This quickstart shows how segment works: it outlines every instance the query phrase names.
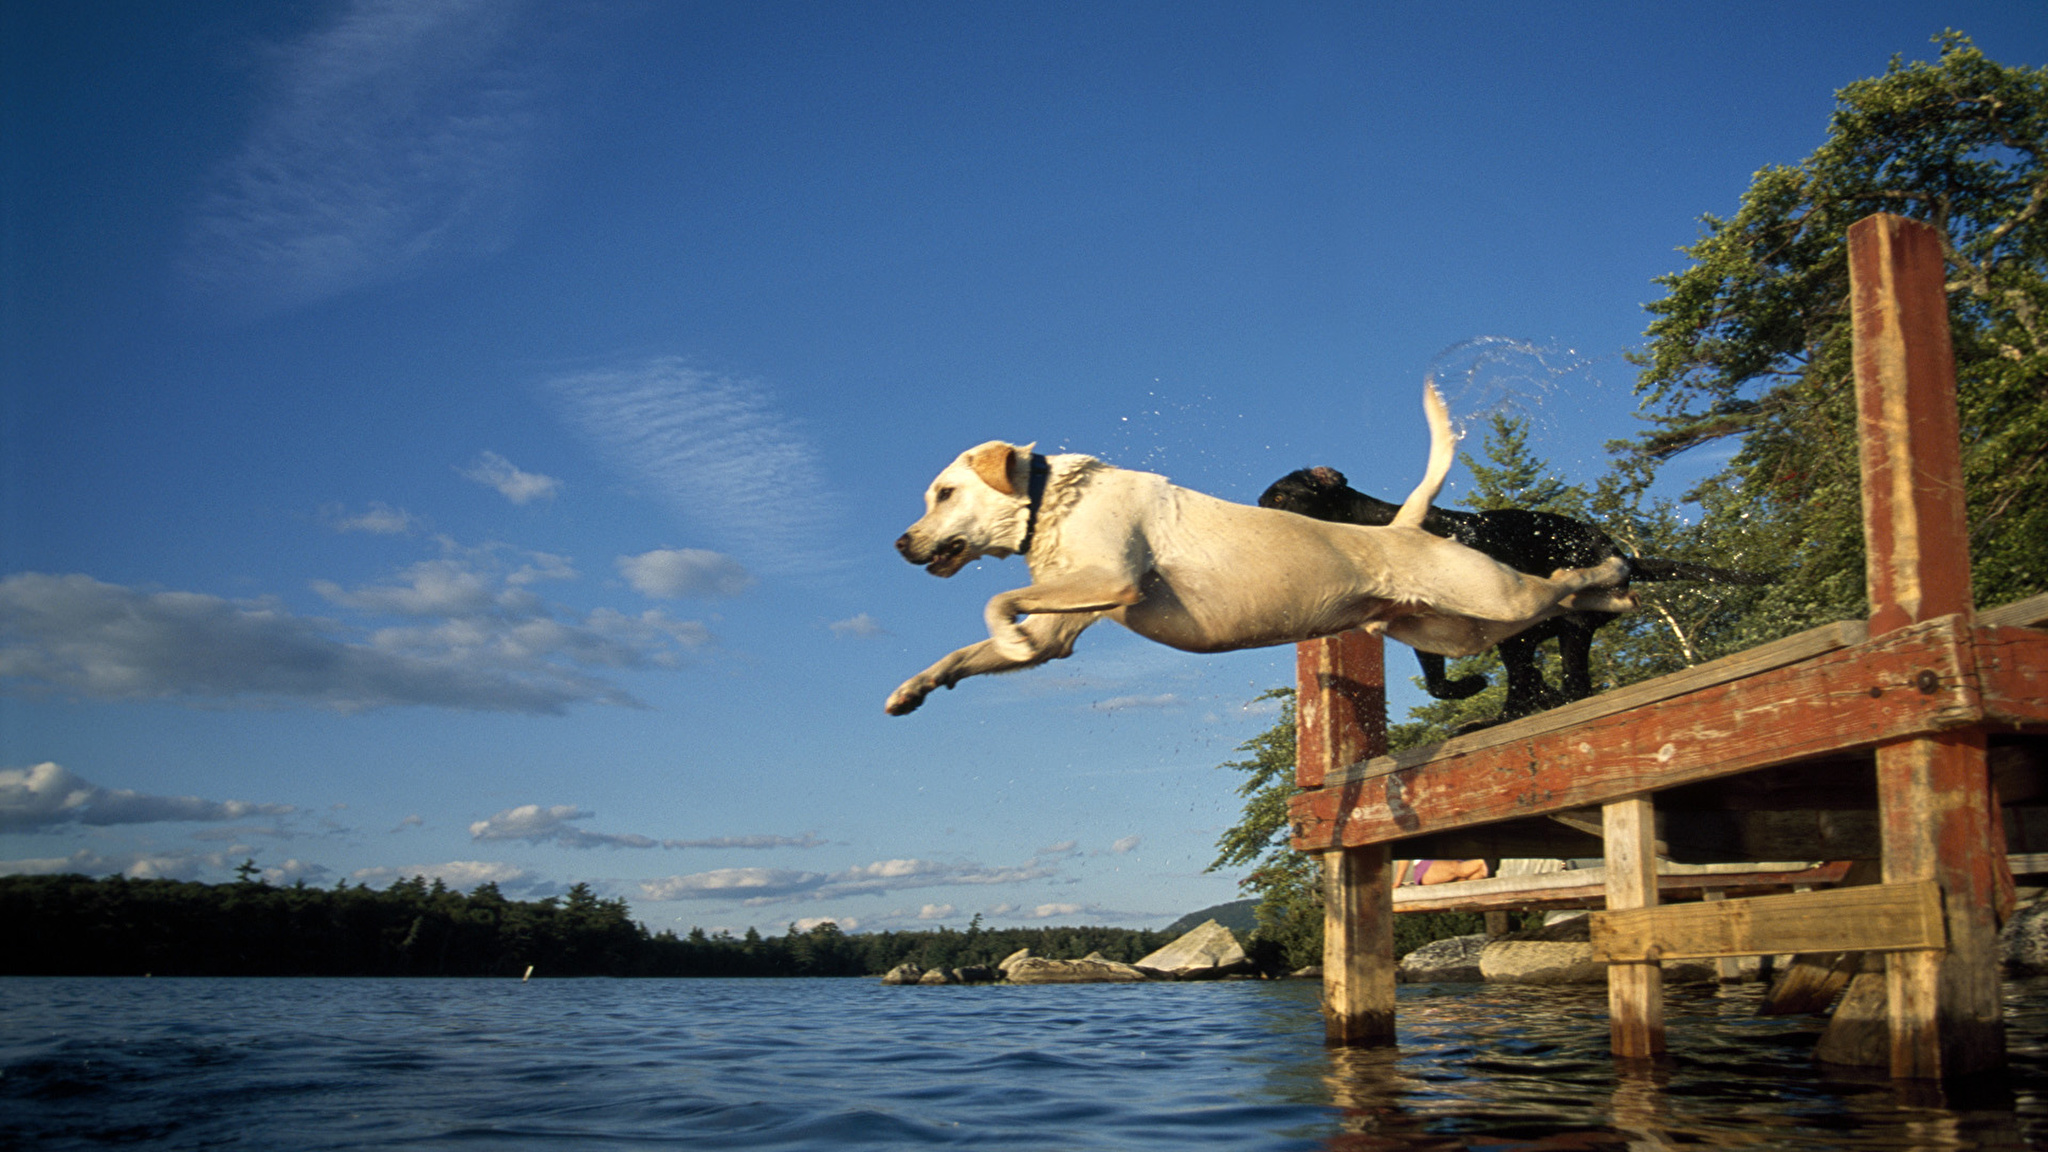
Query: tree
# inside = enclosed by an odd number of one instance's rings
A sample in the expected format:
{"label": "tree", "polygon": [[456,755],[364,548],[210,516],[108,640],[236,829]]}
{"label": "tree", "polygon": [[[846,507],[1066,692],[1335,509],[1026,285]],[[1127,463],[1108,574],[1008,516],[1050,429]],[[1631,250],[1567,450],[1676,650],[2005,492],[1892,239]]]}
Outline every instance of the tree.
{"label": "tree", "polygon": [[1830,620],[1866,614],[1845,235],[1851,223],[1875,211],[1893,212],[1932,223],[1944,231],[1977,602],[1997,604],[2048,588],[2048,209],[2048,71],[1998,65],[1953,30],[1940,36],[1938,63],[1892,61],[1885,74],[1841,89],[1826,141],[1802,163],[1760,170],[1733,218],[1704,217],[1705,233],[1686,252],[1694,266],[1658,280],[1667,294],[1654,303],[1638,388],[1657,427],[1625,446],[1615,490],[1640,495],[1664,464],[1682,453],[1731,437],[1741,440],[1730,462],[1688,495],[1702,506],[1707,535],[1741,527],[1782,566],[1779,583],[1760,594],[1724,640],[1741,647]]}

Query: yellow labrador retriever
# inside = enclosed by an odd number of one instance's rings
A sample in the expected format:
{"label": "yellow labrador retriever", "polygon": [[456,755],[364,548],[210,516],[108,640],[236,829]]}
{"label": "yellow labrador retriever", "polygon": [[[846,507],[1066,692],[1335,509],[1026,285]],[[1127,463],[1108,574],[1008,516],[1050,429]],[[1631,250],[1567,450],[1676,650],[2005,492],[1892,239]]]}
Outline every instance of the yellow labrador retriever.
{"label": "yellow labrador retriever", "polygon": [[1442,397],[1430,385],[1423,396],[1433,444],[1425,477],[1389,525],[1373,527],[1321,521],[1287,512],[1232,503],[1172,485],[1160,475],[1117,469],[1085,455],[1036,456],[1031,448],[993,440],[965,452],[937,476],[925,494],[926,512],[895,543],[904,558],[946,578],[981,556],[1026,556],[1033,583],[991,598],[984,612],[991,638],[955,651],[899,686],[885,704],[889,714],[911,713],[934,690],[973,676],[1025,668],[1070,655],[1079,633],[1104,616],[1170,648],[1207,653],[1290,643],[1356,629],[1379,630],[1418,649],[1450,656],[1470,655],[1554,615],[1573,610],[1620,612],[1636,607],[1626,562],[1616,555],[1594,568],[1562,569],[1545,578],[1520,573],[1472,549],[1419,527],[1452,464],[1456,442]]}

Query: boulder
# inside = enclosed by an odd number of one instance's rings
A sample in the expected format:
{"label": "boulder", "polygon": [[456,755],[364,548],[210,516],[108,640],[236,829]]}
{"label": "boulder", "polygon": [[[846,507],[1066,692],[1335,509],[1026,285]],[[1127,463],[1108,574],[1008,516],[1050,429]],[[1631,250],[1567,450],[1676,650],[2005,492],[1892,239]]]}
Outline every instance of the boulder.
{"label": "boulder", "polygon": [[1479,958],[1489,939],[1483,932],[1438,940],[1411,951],[1398,962],[1396,980],[1406,983],[1475,983],[1484,981]]}
{"label": "boulder", "polygon": [[1508,934],[1484,943],[1477,961],[1484,981],[1541,984],[1594,984],[1606,982],[1606,964],[1593,960],[1588,919],[1582,915],[1560,922]]}
{"label": "boulder", "polygon": [[[1566,920],[1508,934],[1488,941],[1479,954],[1479,965],[1484,981],[1536,984],[1598,984],[1606,982],[1606,963],[1593,960],[1589,920],[1583,913]],[[1662,964],[1664,983],[1714,982],[1719,980],[1718,967],[1711,961],[1675,961]]]}
{"label": "boulder", "polygon": [[1142,982],[1148,978],[1134,966],[1104,959],[1097,953],[1079,960],[1054,960],[1045,958],[1029,957],[1018,960],[1008,968],[1008,978],[1013,984],[1033,984],[1123,982]]}
{"label": "boulder", "polygon": [[1002,974],[994,967],[983,965],[971,965],[951,970],[956,982],[970,984],[992,983],[999,980]]}
{"label": "boulder", "polygon": [[922,976],[917,982],[921,985],[945,985],[959,982],[951,971],[941,968],[935,968],[924,972]]}
{"label": "boulder", "polygon": [[1999,934],[2000,956],[2008,972],[2017,976],[2048,974],[2048,901],[2038,901],[2017,910]]}
{"label": "boulder", "polygon": [[1003,977],[1007,978],[1013,965],[1023,960],[1033,957],[1028,947],[1017,950],[998,963],[996,967]]}
{"label": "boulder", "polygon": [[1211,918],[1169,944],[1137,961],[1135,967],[1150,976],[1162,979],[1185,980],[1212,979],[1249,970],[1252,966],[1250,959],[1228,928]]}
{"label": "boulder", "polygon": [[889,970],[882,978],[882,983],[886,985],[907,985],[919,983],[923,973],[921,969],[909,963],[903,963]]}

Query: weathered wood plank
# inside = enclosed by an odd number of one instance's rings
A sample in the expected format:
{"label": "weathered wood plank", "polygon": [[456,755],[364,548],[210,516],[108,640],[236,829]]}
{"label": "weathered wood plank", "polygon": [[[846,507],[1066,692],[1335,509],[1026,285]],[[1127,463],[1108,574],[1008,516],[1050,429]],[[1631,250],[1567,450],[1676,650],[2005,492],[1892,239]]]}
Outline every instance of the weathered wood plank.
{"label": "weathered wood plank", "polygon": [[[1647,797],[1632,797],[1603,805],[1603,825],[1606,854],[1606,897],[1609,908],[1634,910],[1638,914],[1653,914],[1658,900],[1654,806]],[[1649,1058],[1666,1050],[1661,965],[1655,955],[1644,954],[1625,958],[1609,957],[1608,981],[1611,1039],[1614,1055],[1625,1058]]]}
{"label": "weathered wood plank", "polygon": [[[1392,896],[1395,913],[1445,911],[1478,911],[1565,908],[1604,908],[1607,889],[1605,868],[1591,868],[1530,875],[1397,888]],[[1696,900],[1708,892],[1760,895],[1802,884],[1827,885],[1835,883],[1848,871],[1849,863],[1840,861],[1805,870],[1660,873],[1657,879],[1660,903]]]}
{"label": "weathered wood plank", "polygon": [[2048,631],[2030,627],[1979,627],[1973,630],[1977,670],[1983,704],[1988,720],[2023,731],[2048,732]]}
{"label": "weathered wood plank", "polygon": [[1330,772],[1361,759],[1384,753],[1386,745],[1384,642],[1379,635],[1355,631],[1296,644],[1297,783],[1304,788],[1321,787]]}
{"label": "weathered wood plank", "polygon": [[1989,627],[2039,627],[2048,624],[2048,592],[2025,599],[1978,611],[1976,617],[1977,623]]}
{"label": "weathered wood plank", "polygon": [[[1973,610],[1943,239],[1937,228],[1881,213],[1856,222],[1848,237],[1867,581],[1873,637],[1938,619],[1970,621]],[[1945,894],[1946,950],[1894,954],[1886,964],[1891,1073],[1895,1078],[1940,1079],[1996,1068],[2004,1063],[2004,1040],[1995,934],[1996,869],[2003,867],[1982,728],[1920,735],[1878,743],[1876,754],[1886,885],[1932,882]],[[1973,643],[1961,652],[1974,678],[1977,654]]]}
{"label": "weathered wood plank", "polygon": [[1299,795],[1290,804],[1295,847],[1305,850],[1384,842],[1500,820],[1565,811],[1636,792],[1650,792],[1776,764],[1865,748],[1904,736],[1968,726],[1982,717],[1965,626],[1952,616],[1907,628],[1876,640],[1663,701],[1655,708],[1602,717],[1573,728],[1458,753],[1447,743],[1437,759],[1404,767],[1376,760],[1373,774]]}
{"label": "weathered wood plank", "polygon": [[1579,726],[1587,722],[1799,662],[1863,642],[1868,634],[1863,621],[1839,621],[1774,641],[1720,659],[1436,744],[1404,750],[1400,753],[1347,763],[1329,773],[1324,784],[1344,783],[1448,756],[1472,753]]}
{"label": "weathered wood plank", "polygon": [[1388,849],[1382,845],[1323,853],[1325,922],[1323,1003],[1326,1042],[1333,1045],[1392,1045],[1395,1041],[1396,964],[1393,950],[1392,863]]}
{"label": "weathered wood plank", "polygon": [[1911,884],[1885,884],[1624,911],[1593,913],[1591,926],[1595,958],[1613,961],[1670,960],[1770,954],[1941,949],[1946,941],[1940,889],[1930,881]]}

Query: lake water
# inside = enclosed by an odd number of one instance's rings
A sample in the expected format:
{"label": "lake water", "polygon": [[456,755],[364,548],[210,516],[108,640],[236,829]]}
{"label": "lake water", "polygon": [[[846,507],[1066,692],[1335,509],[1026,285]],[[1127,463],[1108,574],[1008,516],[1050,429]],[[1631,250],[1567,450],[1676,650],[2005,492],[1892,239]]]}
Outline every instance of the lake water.
{"label": "lake water", "polygon": [[1092,986],[884,987],[874,980],[333,980],[0,978],[0,1148],[499,1149],[913,1149],[1482,1149],[1486,1150],[2048,1148],[2048,979],[2009,984],[2012,1073],[1972,1086],[1970,1098],[1819,1075],[1809,1061],[1815,1021],[1754,1018],[1757,988],[1676,987],[1666,1004],[1673,1056],[1647,1072],[1623,1074],[1606,1053],[1605,990],[1474,986],[1403,986],[1398,1052],[1325,1050],[1312,982]]}

